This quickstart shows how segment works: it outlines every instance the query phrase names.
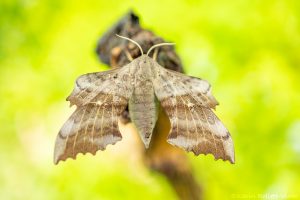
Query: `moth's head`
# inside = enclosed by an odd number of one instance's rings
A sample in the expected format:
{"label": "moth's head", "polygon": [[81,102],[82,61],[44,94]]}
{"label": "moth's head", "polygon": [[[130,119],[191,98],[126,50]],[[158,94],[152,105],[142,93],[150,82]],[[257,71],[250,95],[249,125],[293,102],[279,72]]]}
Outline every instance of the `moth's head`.
{"label": "moth's head", "polygon": [[137,57],[139,65],[139,66],[143,67],[144,66],[152,60],[153,59],[148,56],[149,55],[144,54],[142,55],[138,58]]}
{"label": "moth's head", "polygon": [[[151,51],[157,47],[169,45],[175,45],[175,43],[162,43],[154,45],[148,50],[146,54],[145,55],[140,45],[135,41],[129,38],[116,34],[116,36],[117,36],[123,39],[128,40],[136,45],[137,45],[140,50],[141,54],[141,58],[143,58],[140,60],[144,60],[146,63],[146,58],[149,58],[149,55]],[[153,55],[153,57],[154,59],[157,55],[157,51],[155,51]]]}

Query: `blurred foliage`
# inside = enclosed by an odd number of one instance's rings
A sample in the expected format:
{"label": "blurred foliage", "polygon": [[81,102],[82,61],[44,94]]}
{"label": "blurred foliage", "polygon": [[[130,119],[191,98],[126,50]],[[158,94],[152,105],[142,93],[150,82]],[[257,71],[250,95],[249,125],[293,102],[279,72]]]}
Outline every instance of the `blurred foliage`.
{"label": "blurred foliage", "polygon": [[203,78],[212,83],[214,94],[220,103],[216,112],[231,132],[235,144],[236,164],[232,165],[228,162],[214,161],[212,156],[195,156],[189,154],[197,178],[203,187],[205,199],[300,199],[300,87],[300,2],[295,0],[209,1],[188,0],[184,1],[95,1],[23,0],[0,0],[0,95],[2,99],[0,105],[1,136],[0,145],[0,199],[175,199],[176,197],[164,177],[146,169],[139,158],[139,150],[123,141],[94,156],[79,156],[76,161],[69,160],[56,166],[52,163],[52,156],[56,134],[63,123],[73,111],[64,100],[71,91],[76,77],[85,73],[108,69],[99,63],[94,51],[99,36],[130,8],[134,9],[141,17],[142,25],[169,40],[176,42],[176,48],[183,61],[186,73]]}

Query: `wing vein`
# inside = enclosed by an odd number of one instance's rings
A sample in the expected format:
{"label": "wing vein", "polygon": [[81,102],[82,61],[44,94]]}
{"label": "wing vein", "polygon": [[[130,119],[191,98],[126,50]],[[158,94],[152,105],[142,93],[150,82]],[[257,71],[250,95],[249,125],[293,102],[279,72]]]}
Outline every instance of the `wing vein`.
{"label": "wing vein", "polygon": [[75,150],[76,142],[79,132],[82,121],[85,115],[86,109],[86,108],[85,106],[84,113],[82,115],[79,125],[79,127],[76,133],[74,140],[72,151],[72,155],[74,158],[75,154]]}

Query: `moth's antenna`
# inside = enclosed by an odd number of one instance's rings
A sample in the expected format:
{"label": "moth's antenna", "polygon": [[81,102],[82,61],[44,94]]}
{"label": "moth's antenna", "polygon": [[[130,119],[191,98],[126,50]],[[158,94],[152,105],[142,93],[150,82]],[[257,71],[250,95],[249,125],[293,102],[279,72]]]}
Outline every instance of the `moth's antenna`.
{"label": "moth's antenna", "polygon": [[140,45],[135,41],[129,38],[122,36],[121,36],[117,34],[115,35],[123,39],[128,40],[133,43],[137,45],[141,52],[141,56],[142,55],[144,54],[142,49]]}
{"label": "moth's antenna", "polygon": [[148,56],[151,51],[155,48],[160,46],[171,45],[175,45],[175,43],[161,43],[159,44],[153,45],[148,51],[146,55]]}

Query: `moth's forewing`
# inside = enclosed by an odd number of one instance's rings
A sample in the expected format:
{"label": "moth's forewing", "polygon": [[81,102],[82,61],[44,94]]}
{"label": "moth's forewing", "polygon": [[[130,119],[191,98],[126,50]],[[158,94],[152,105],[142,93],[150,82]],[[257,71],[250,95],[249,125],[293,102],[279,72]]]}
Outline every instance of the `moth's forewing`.
{"label": "moth's forewing", "polygon": [[185,75],[180,73],[165,69],[154,61],[153,62],[154,75],[153,84],[155,93],[163,108],[169,117],[171,124],[171,130],[168,138],[168,142],[184,149],[187,151],[192,151],[195,155],[204,154],[213,154],[216,160],[217,159],[229,160],[231,163],[235,163],[233,142],[229,132],[212,111],[218,103],[211,94],[211,87],[206,81]]}

